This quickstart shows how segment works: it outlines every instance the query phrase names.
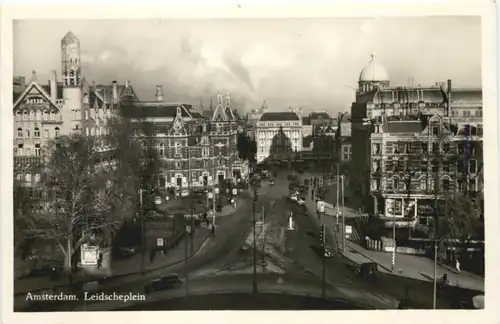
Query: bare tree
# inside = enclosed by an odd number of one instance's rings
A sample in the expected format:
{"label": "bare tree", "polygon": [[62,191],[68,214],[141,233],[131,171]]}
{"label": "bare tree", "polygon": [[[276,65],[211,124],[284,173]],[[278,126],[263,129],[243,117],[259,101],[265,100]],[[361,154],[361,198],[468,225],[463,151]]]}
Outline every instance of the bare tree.
{"label": "bare tree", "polygon": [[79,135],[72,135],[58,138],[48,144],[45,150],[42,172],[43,177],[40,185],[43,195],[40,208],[33,217],[24,217],[23,231],[25,239],[33,239],[38,242],[51,243],[60,250],[64,256],[64,268],[70,275],[76,261],[75,256],[82,244],[94,240],[110,241],[122,222],[124,203],[122,186],[112,185],[118,182],[113,176],[117,166],[111,161],[102,161],[105,150],[101,139],[94,137],[86,137]]}

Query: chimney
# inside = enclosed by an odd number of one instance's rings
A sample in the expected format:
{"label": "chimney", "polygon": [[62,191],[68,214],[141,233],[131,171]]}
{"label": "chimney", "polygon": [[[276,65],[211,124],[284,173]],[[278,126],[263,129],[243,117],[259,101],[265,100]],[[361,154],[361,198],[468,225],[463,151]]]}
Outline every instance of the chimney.
{"label": "chimney", "polygon": [[52,101],[52,102],[56,102],[57,98],[57,77],[56,70],[52,70],[52,73],[50,81],[49,79],[50,87],[50,97]]}
{"label": "chimney", "polygon": [[125,84],[125,86],[127,89],[130,85],[130,81],[128,79]]}
{"label": "chimney", "polygon": [[155,97],[156,95],[156,100],[159,102],[163,101],[163,94],[162,85],[158,84],[157,86],[156,84],[156,92]]}
{"label": "chimney", "polygon": [[118,103],[118,96],[117,81],[113,81],[112,84],[112,101],[114,104]]}
{"label": "chimney", "polygon": [[203,133],[206,133],[207,131],[207,124],[205,123],[203,123]]}
{"label": "chimney", "polygon": [[449,79],[447,81],[447,93],[448,105],[446,113],[447,118],[449,115],[450,117],[451,105],[451,99],[452,85],[452,81],[453,80]]}

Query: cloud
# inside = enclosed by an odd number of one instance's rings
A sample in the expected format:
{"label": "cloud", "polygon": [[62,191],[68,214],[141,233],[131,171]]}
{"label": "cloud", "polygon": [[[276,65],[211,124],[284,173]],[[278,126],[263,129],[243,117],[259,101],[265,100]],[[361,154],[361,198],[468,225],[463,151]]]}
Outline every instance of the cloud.
{"label": "cloud", "polygon": [[144,100],[154,100],[155,84],[163,84],[165,99],[171,101],[187,101],[197,104],[202,97],[208,106],[209,97],[216,94],[218,89],[231,92],[234,103],[242,110],[258,108],[265,99],[271,109],[285,109],[289,106],[301,106],[306,110],[329,109],[333,112],[349,110],[354,91],[344,85],[356,86],[361,69],[368,63],[370,52],[376,52],[378,58],[388,71],[393,85],[406,85],[409,77],[413,76],[416,84],[430,84],[450,78],[458,86],[481,86],[481,33],[480,19],[472,17],[427,17],[415,18],[398,18],[349,19],[217,20],[163,20],[161,24],[157,21],[139,20],[17,21],[14,26],[15,74],[29,77],[34,69],[42,80],[50,77],[49,71],[60,66],[60,38],[71,29],[80,40],[82,50],[83,74],[86,79],[102,83],[131,81],[140,98]]}

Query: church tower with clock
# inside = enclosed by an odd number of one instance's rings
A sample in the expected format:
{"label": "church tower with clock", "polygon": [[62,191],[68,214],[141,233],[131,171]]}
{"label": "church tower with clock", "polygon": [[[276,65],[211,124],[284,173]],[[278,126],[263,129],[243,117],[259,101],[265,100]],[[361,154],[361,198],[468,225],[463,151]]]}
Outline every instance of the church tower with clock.
{"label": "church tower with clock", "polygon": [[[82,88],[81,65],[81,61],[80,42],[76,36],[70,31],[61,39],[61,68],[63,91],[64,108],[61,112],[65,121],[70,121],[72,115],[76,115],[75,112],[83,112],[82,105]],[[65,122],[64,127],[68,127],[68,131],[75,128],[75,124],[80,122],[71,120],[71,122]]]}

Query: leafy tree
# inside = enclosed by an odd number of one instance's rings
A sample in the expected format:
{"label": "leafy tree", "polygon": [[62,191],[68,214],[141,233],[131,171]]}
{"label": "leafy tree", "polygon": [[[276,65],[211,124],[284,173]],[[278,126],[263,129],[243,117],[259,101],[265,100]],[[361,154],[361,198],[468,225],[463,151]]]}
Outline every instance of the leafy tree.
{"label": "leafy tree", "polygon": [[110,241],[120,226],[128,206],[121,181],[115,178],[116,164],[112,161],[103,162],[104,144],[100,138],[94,137],[86,137],[78,134],[58,138],[49,143],[45,149],[44,160],[42,167],[42,180],[39,186],[43,196],[35,204],[37,208],[32,214],[26,214],[17,213],[16,226],[24,235],[24,239],[33,240],[41,244],[50,244],[58,249],[64,256],[64,264],[66,271],[70,272],[77,260],[76,255],[82,244],[93,241],[97,244],[101,241]]}
{"label": "leafy tree", "polygon": [[238,157],[243,160],[248,161],[249,165],[254,165],[256,161],[257,146],[256,142],[243,132],[239,132],[237,139],[237,145]]}

